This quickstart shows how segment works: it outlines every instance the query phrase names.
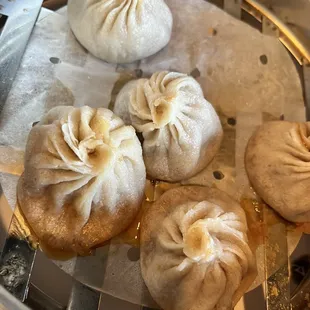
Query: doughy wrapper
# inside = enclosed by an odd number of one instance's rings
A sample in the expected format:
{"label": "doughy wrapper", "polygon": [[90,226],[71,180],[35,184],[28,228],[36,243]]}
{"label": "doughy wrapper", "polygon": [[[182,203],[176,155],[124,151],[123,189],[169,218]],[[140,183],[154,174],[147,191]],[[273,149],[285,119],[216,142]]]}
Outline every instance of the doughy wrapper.
{"label": "doughy wrapper", "polygon": [[255,261],[248,242],[246,217],[242,208],[234,199],[223,192],[213,188],[194,186],[183,186],[168,191],[149,208],[142,217],[141,226],[141,268],[144,279],[154,299],[165,309],[228,309],[234,307],[256,277]]}
{"label": "doughy wrapper", "polygon": [[[262,35],[256,30],[227,14],[218,8],[202,0],[166,0],[174,16],[174,27],[171,41],[167,47],[157,54],[137,63],[119,66],[107,64],[90,55],[75,39],[69,27],[65,11],[60,14],[42,12],[28,45],[21,65],[6,103],[0,116],[0,158],[1,168],[6,167],[4,172],[0,174],[0,182],[12,210],[16,204],[16,186],[22,167],[20,160],[28,134],[34,122],[39,121],[43,114],[54,106],[65,105],[100,107],[113,107],[114,98],[125,82],[137,77],[148,77],[154,72],[164,70],[177,71],[193,75],[202,87],[206,99],[212,103],[220,117],[224,131],[224,138],[220,151],[208,167],[196,176],[182,183],[214,186],[226,192],[239,201],[245,198],[256,199],[250,190],[244,167],[244,151],[249,138],[257,126],[266,121],[283,118],[293,121],[304,121],[305,114],[301,83],[298,74],[289,54],[276,38]],[[151,307],[156,306],[150,296],[141,276],[138,250],[127,244],[120,245],[115,239],[107,246],[96,250],[94,256],[74,258],[66,262],[54,261],[58,266],[82,282],[114,296],[134,303],[147,305]],[[256,250],[258,273],[255,285],[262,283],[265,278],[263,243]],[[288,234],[289,253],[293,251],[301,235]],[[260,62],[260,55],[265,55],[269,61],[265,65]],[[256,220],[256,214],[252,201],[248,206]],[[275,263],[275,270],[281,265]]]}
{"label": "doughy wrapper", "polygon": [[25,155],[25,170],[20,178],[17,191],[19,205],[28,222],[41,242],[46,246],[53,250],[72,252],[82,255],[88,254],[91,249],[101,245],[127,228],[139,212],[144,196],[144,191],[146,176],[142,155],[142,149],[133,127],[125,125],[121,119],[111,111],[103,108],[95,109],[85,106],[81,108],[67,107],[58,107],[53,109],[44,116],[38,124],[33,127],[29,135]]}
{"label": "doughy wrapper", "polygon": [[310,222],[310,201],[308,196],[310,164],[310,156],[309,152],[310,146],[309,134],[310,130],[310,122],[298,123],[282,121],[273,121],[265,124],[258,129],[251,138],[248,144],[245,156],[245,164],[250,181],[259,196],[280,214],[289,221],[302,223],[305,222]]}
{"label": "doughy wrapper", "polygon": [[125,123],[134,127],[143,137],[143,156],[148,176],[153,179],[175,182],[189,178],[201,171],[210,163],[220,148],[223,133],[219,118],[211,104],[205,99],[200,86],[193,77],[184,74],[173,72],[164,71],[154,73],[150,79],[141,79],[127,83],[122,89],[116,99],[114,107],[114,112],[124,119]]}

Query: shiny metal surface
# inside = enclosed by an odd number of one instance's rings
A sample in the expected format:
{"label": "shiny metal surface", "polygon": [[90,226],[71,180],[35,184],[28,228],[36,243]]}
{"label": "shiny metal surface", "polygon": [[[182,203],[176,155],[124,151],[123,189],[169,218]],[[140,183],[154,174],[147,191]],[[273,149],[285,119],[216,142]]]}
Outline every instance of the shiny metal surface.
{"label": "shiny metal surface", "polygon": [[99,308],[100,298],[100,293],[90,288],[85,286],[79,282],[75,280],[72,290],[67,310],[82,310],[87,309],[96,310]]}
{"label": "shiny metal surface", "polygon": [[25,302],[26,305],[32,309],[41,309],[44,304],[44,310],[65,310],[66,308],[67,307],[63,306],[57,302],[45,293],[40,289],[32,284],[29,285],[29,290],[28,294],[27,299]]}
{"label": "shiny metal surface", "polygon": [[303,65],[303,72],[304,90],[305,102],[306,106],[307,120],[310,121],[310,65]]}
{"label": "shiny metal surface", "polygon": [[29,308],[22,304],[1,286],[0,287],[0,309],[3,310],[29,310]]}
{"label": "shiny metal surface", "polygon": [[26,240],[21,240],[14,236],[10,235],[10,229],[9,232],[9,236],[6,241],[1,257],[0,262],[0,284],[4,286],[7,290],[17,298],[22,301],[24,301],[27,295],[31,272],[33,267],[36,251],[33,250]]}
{"label": "shiny metal surface", "polygon": [[241,18],[241,8],[242,0],[238,0],[234,1],[230,0],[224,0],[223,5],[224,10],[231,15],[239,19]]}
{"label": "shiny metal surface", "polygon": [[[261,29],[264,34],[277,37],[282,43],[293,55],[300,64],[306,63],[310,63],[310,28],[308,20],[309,20],[310,2],[306,0],[300,0],[296,1],[292,0],[245,0],[241,1],[227,0],[206,0],[222,8],[234,17],[243,18],[244,16],[243,12],[247,12],[261,23]],[[239,5],[242,9],[241,16],[239,13]]]}
{"label": "shiny metal surface", "polygon": [[309,309],[310,309],[310,273],[309,271],[305,278],[299,286],[297,287],[296,292],[297,293],[292,296],[292,310]]}
{"label": "shiny metal surface", "polygon": [[2,31],[0,37],[0,111],[1,111],[11,87],[29,38],[40,10],[42,0],[26,0],[22,1],[18,0],[14,1],[4,0],[0,0],[0,13],[9,17],[8,18]]}
{"label": "shiny metal surface", "polygon": [[[310,64],[310,50],[309,45],[305,43],[304,36],[299,36],[280,18],[272,11],[268,9],[265,5],[256,0],[245,0],[242,8],[250,12],[258,19],[261,15],[263,25],[263,29],[269,33],[273,30],[278,31],[278,36],[281,42],[290,50],[290,47],[297,53],[293,52],[294,55],[300,54],[302,56],[299,60],[300,64]],[[272,26],[268,28],[268,22]],[[267,30],[270,28],[271,30]]]}
{"label": "shiny metal surface", "polygon": [[308,0],[258,0],[258,2],[263,4],[271,11],[284,23],[285,23],[306,46],[310,47],[310,25],[309,21],[310,1]]}

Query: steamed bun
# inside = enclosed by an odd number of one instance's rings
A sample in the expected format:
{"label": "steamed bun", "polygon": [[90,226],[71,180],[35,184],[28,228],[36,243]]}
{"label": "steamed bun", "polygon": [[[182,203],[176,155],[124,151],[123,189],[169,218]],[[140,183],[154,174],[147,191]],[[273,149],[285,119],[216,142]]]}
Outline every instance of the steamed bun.
{"label": "steamed bun", "polygon": [[109,110],[105,109],[95,109],[85,106],[81,108],[67,107],[52,108],[30,132],[26,148],[25,159],[25,170],[19,181],[18,188],[18,201],[23,213],[37,237],[46,246],[55,250],[73,251],[82,254],[92,248],[97,246],[126,229],[138,212],[143,198],[146,178],[141,146],[137,138],[133,127],[124,125],[123,121]]}
{"label": "steamed bun", "polygon": [[216,189],[194,186],[188,186],[169,190],[147,210],[143,217],[141,225],[141,252],[140,259],[143,278],[154,300],[165,310],[197,310],[232,309],[252,282],[255,268],[253,256],[248,243],[246,218],[243,210],[238,203],[224,193]]}
{"label": "steamed bun", "polygon": [[245,166],[250,182],[257,193],[266,203],[280,214],[286,219],[293,222],[310,222],[310,197],[308,197],[308,190],[310,186],[310,138],[310,122],[303,123],[299,123],[284,121],[273,121],[262,125],[253,135],[249,141],[245,156]]}
{"label": "steamed bun", "polygon": [[204,97],[203,92],[198,82],[193,78],[184,74],[164,71],[153,74],[151,78],[132,81],[125,85],[117,97],[114,109],[115,113],[122,117],[126,124],[132,124],[138,132],[143,134],[143,155],[148,175],[155,179],[170,181],[179,181],[195,175],[208,165],[220,148],[223,132],[219,118],[213,107]]}
{"label": "steamed bun", "polygon": [[172,29],[173,20],[171,12],[164,0],[69,0],[68,5],[68,16],[70,25],[73,32],[80,43],[95,56],[111,63],[128,63],[145,58],[154,54],[167,45],[170,40]]}

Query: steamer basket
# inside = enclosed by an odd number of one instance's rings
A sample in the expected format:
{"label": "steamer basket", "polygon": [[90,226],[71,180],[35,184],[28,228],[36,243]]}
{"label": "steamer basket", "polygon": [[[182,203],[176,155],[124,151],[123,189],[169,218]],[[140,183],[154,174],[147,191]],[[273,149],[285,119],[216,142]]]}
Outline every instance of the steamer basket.
{"label": "steamer basket", "polygon": [[[265,35],[261,39],[263,46],[253,46],[253,53],[258,53],[257,66],[249,62],[248,69],[259,73],[258,66],[266,66],[269,72],[273,72],[272,62],[280,64],[293,75],[283,76],[289,86],[286,94],[294,103],[277,106],[281,94],[276,94],[275,103],[257,118],[257,109],[249,105],[242,108],[230,108],[222,104],[217,94],[206,88],[215,81],[203,74],[211,68],[201,70],[202,57],[198,57],[196,68],[189,60],[188,67],[177,63],[171,49],[166,49],[157,57],[126,66],[107,66],[105,75],[95,68],[102,63],[92,57],[85,59],[86,52],[74,39],[68,28],[65,7],[56,13],[43,9],[39,12],[42,1],[38,0],[0,0],[0,205],[1,209],[0,244],[2,251],[0,270],[0,281],[11,293],[0,287],[0,309],[26,309],[21,301],[34,310],[39,309],[147,309],[156,308],[139,276],[130,276],[114,283],[108,275],[113,274],[119,267],[113,263],[114,258],[125,259],[124,266],[136,270],[139,265],[139,251],[130,246],[120,246],[112,241],[109,247],[98,249],[93,256],[71,260],[67,262],[54,262],[33,247],[31,235],[15,210],[15,185],[22,168],[23,153],[19,147],[24,145],[30,122],[35,123],[44,112],[53,106],[57,94],[62,97],[61,105],[72,105],[75,98],[80,100],[73,104],[82,105],[87,99],[81,86],[92,85],[98,81],[110,86],[111,98],[102,98],[113,105],[113,100],[124,80],[134,78],[141,74],[148,75],[159,69],[179,70],[194,75],[215,104],[222,121],[226,138],[220,153],[212,164],[201,175],[183,183],[216,186],[239,198],[251,199],[258,219],[264,223],[264,232],[268,236],[260,250],[260,272],[262,276],[238,304],[235,309],[255,310],[260,309],[310,309],[310,237],[299,232],[293,234],[287,231],[288,225],[277,219],[276,229],[267,225],[269,209],[261,204],[256,205],[256,198],[251,195],[244,171],[242,150],[255,125],[268,120],[278,119],[299,120],[310,119],[310,2],[305,0],[215,0],[206,8],[217,22],[212,26],[202,30],[203,35],[209,38],[215,36],[234,47],[239,45],[241,54],[244,44],[256,44],[249,37],[239,38],[240,42],[233,42],[220,23],[230,19],[232,27],[241,27],[238,19],[242,20],[247,33],[246,23],[261,31]],[[172,185],[155,181],[148,183],[149,200],[155,200]],[[21,123],[23,134],[10,132],[10,126],[1,126],[9,118]],[[28,127],[24,127],[23,101],[32,103],[27,107],[31,110]],[[278,251],[273,259],[278,262],[275,268],[270,267],[270,257],[274,255],[273,243],[278,245]],[[179,0],[182,5],[197,7],[198,0]],[[129,290],[130,283],[137,281],[139,289],[137,293]],[[218,66],[216,70],[224,66],[219,59],[208,54]],[[176,14],[178,9],[175,0],[167,0]],[[274,90],[280,78],[276,73],[273,84],[267,86]],[[273,50],[274,38],[284,45]],[[96,86],[90,86],[90,92],[97,100],[96,90]],[[9,273],[14,275],[8,286],[7,277]],[[292,57],[287,57],[284,52],[286,48]],[[111,248],[118,253],[111,257]],[[280,59],[273,59],[273,55],[279,55]],[[224,10],[235,18],[228,17]],[[239,184],[238,188],[233,187],[233,183]],[[234,162],[227,160],[228,155]],[[26,84],[33,78],[32,84]]]}

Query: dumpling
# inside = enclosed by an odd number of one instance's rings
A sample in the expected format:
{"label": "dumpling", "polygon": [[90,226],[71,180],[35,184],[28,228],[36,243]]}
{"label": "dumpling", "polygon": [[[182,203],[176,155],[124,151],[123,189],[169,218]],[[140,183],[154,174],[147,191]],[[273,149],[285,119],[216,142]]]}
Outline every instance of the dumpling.
{"label": "dumpling", "polygon": [[243,210],[236,201],[217,189],[194,186],[188,186],[169,190],[147,210],[142,219],[141,228],[141,249],[140,261],[143,278],[154,300],[165,310],[197,310],[232,309],[250,285],[255,277],[255,262],[248,243],[246,218]]}
{"label": "dumpling", "polygon": [[132,81],[125,85],[117,97],[113,111],[124,119],[125,123],[133,125],[138,132],[143,134],[143,154],[148,176],[153,177],[151,178],[175,182],[188,178],[198,173],[209,164],[219,149],[222,139],[223,132],[219,118],[213,107],[204,97],[203,92],[198,82],[193,78],[184,74],[164,71],[153,74],[151,78]]}
{"label": "dumpling", "polygon": [[293,222],[310,222],[310,198],[307,191],[310,187],[310,122],[303,123],[299,123],[284,121],[274,121],[263,124],[253,135],[249,141],[245,156],[245,166],[250,182],[257,193],[267,204],[279,213],[286,219]]}
{"label": "dumpling", "polygon": [[138,213],[143,198],[146,178],[141,146],[133,127],[124,125],[123,121],[108,109],[93,109],[86,106],[79,108],[62,106],[50,110],[30,132],[27,143],[25,155],[25,170],[19,181],[18,188],[18,201],[23,213],[34,232],[44,246],[56,251],[60,250],[82,254],[87,253],[89,249],[97,246],[126,229]]}
{"label": "dumpling", "polygon": [[68,16],[70,25],[73,32],[80,43],[90,52],[97,57],[112,63],[127,63],[143,59],[156,53],[168,44],[171,38],[173,19],[171,11],[163,0],[69,0],[68,5]]}

